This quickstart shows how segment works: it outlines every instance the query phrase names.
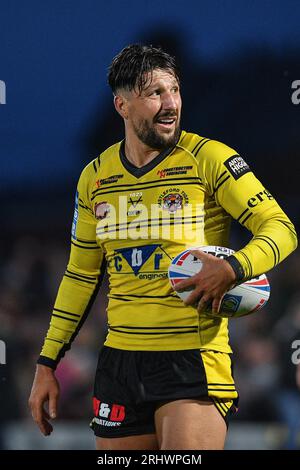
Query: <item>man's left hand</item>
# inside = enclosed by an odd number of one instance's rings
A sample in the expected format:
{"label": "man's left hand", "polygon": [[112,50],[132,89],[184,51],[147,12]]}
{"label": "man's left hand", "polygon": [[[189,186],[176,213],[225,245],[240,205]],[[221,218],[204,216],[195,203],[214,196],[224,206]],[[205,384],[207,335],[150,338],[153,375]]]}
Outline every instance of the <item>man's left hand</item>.
{"label": "man's left hand", "polygon": [[187,279],[182,281],[176,285],[176,291],[183,291],[191,287],[195,287],[193,291],[185,301],[185,305],[194,305],[198,303],[197,309],[200,314],[204,310],[208,303],[212,302],[212,313],[214,314],[219,313],[222,300],[226,292],[232,288],[235,284],[236,276],[231,266],[226,260],[215,257],[200,250],[190,250],[191,254],[202,261],[203,265],[201,271]]}

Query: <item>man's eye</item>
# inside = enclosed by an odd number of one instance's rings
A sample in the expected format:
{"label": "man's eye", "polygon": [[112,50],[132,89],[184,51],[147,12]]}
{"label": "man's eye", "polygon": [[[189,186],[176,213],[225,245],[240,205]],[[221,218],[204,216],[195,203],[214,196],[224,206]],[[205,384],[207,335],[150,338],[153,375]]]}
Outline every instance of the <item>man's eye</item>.
{"label": "man's eye", "polygon": [[154,90],[150,93],[150,97],[151,96],[159,95],[160,94],[159,90]]}

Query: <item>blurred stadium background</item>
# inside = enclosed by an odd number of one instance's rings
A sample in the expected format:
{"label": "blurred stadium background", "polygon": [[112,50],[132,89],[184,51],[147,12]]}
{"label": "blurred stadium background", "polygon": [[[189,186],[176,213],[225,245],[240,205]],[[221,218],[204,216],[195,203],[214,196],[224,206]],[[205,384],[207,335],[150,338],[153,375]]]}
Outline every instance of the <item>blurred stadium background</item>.
{"label": "blurred stadium background", "polygon": [[[0,187],[1,207],[0,282],[0,339],[7,344],[7,364],[0,367],[0,449],[93,449],[93,437],[88,427],[91,410],[91,394],[98,352],[105,337],[107,279],[84,327],[57,372],[61,385],[60,415],[53,435],[45,440],[32,425],[27,406],[35,365],[47,327],[55,294],[68,259],[69,238],[76,181],[83,166],[108,146],[122,137],[122,124],[114,111],[106,79],[106,68],[115,54],[128,43],[143,42],[162,46],[178,57],[182,70],[183,128],[224,142],[238,150],[270,191],[280,202],[299,230],[300,198],[299,186],[300,106],[292,103],[292,82],[300,79],[300,55],[299,2],[291,0],[172,1],[153,1],[141,4],[137,0],[101,2],[95,0],[29,1],[1,1],[0,56],[0,78],[6,85],[6,104],[0,105]],[[231,342],[234,350],[235,374],[241,397],[239,414],[232,420],[227,445],[228,449],[300,449],[300,393],[295,380],[296,367],[292,362],[292,342],[300,337],[300,255],[298,251],[269,275],[272,289],[271,301],[261,313],[231,322]],[[239,248],[250,236],[234,224],[231,247]]]}

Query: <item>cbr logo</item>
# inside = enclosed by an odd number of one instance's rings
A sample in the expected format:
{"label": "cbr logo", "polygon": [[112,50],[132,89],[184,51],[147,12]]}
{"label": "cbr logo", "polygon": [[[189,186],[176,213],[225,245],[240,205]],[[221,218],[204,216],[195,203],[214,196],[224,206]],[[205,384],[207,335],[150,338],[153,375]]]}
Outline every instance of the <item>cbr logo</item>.
{"label": "cbr logo", "polygon": [[158,170],[157,172],[157,176],[158,174],[160,178],[165,178],[166,176],[166,171],[164,170]]}
{"label": "cbr logo", "polygon": [[111,421],[117,422],[121,422],[124,421],[125,417],[125,407],[122,405],[114,404],[110,405],[102,402],[95,397],[93,399],[93,403],[94,415],[97,417],[105,418]]}

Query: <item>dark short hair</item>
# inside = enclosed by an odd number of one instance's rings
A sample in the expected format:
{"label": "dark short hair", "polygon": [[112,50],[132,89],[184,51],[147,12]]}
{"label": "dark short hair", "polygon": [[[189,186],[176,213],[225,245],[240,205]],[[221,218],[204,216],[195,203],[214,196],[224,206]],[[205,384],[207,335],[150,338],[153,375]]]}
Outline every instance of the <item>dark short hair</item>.
{"label": "dark short hair", "polygon": [[118,54],[114,58],[108,70],[108,82],[114,94],[118,89],[125,89],[129,91],[137,88],[140,94],[146,85],[148,73],[150,73],[152,78],[153,70],[160,69],[170,71],[179,83],[179,70],[174,58],[166,52],[159,48],[137,44],[133,44],[126,47]]}

